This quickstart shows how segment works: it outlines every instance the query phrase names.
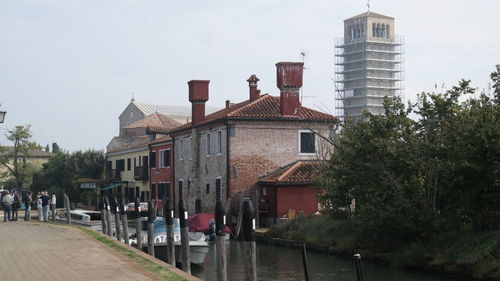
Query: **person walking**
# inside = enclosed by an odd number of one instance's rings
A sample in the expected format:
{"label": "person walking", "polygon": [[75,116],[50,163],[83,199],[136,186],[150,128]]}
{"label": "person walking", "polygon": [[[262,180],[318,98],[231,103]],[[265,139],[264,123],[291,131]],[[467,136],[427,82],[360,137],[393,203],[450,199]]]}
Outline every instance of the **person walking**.
{"label": "person walking", "polygon": [[49,214],[49,210],[51,199],[46,191],[45,190],[42,194],[41,198],[42,202],[42,211],[43,221],[47,222],[48,220]]}
{"label": "person walking", "polygon": [[42,206],[42,200],[41,198],[42,194],[40,191],[37,195],[37,209],[39,221],[43,221]]}
{"label": "person walking", "polygon": [[18,210],[20,207],[20,200],[19,198],[18,191],[14,191],[12,197],[13,197],[12,210],[12,221],[17,221],[18,219]]}
{"label": "person walking", "polygon": [[[6,194],[6,191],[2,190],[0,196],[0,203],[2,207],[2,208],[4,211],[5,213],[5,208],[4,206],[3,199]],[[7,218],[4,214],[4,223],[7,219]]]}
{"label": "person walking", "polygon": [[25,211],[24,220],[26,221],[30,221],[31,219],[31,211],[32,197],[32,193],[28,191],[23,199],[24,206]]}
{"label": "person walking", "polygon": [[7,191],[7,192],[2,199],[2,202],[4,210],[4,221],[11,221],[12,203],[13,205],[14,200],[15,199],[11,196],[9,191]]}

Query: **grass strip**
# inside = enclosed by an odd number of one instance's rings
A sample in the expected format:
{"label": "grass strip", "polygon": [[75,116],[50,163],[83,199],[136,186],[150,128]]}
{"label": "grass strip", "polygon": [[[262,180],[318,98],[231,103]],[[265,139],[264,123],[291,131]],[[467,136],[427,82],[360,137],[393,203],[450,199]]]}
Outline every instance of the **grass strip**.
{"label": "grass strip", "polygon": [[140,266],[158,276],[166,280],[179,281],[183,280],[187,280],[170,271],[166,268],[149,260],[119,244],[119,243],[115,241],[102,236],[86,228],[77,225],[78,228],[92,237],[113,249],[119,253],[127,257]]}

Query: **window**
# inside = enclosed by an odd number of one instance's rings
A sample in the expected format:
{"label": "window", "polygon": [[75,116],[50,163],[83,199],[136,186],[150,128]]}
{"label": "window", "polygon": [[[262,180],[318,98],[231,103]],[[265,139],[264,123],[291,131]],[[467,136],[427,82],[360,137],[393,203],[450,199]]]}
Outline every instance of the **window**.
{"label": "window", "polygon": [[189,158],[191,161],[192,157],[193,145],[193,141],[192,137],[189,137]]}
{"label": "window", "polygon": [[211,138],[210,137],[210,133],[207,133],[206,136],[206,154],[208,157],[211,153],[211,149],[210,151],[211,145],[211,141],[210,143]]}
{"label": "window", "polygon": [[136,167],[137,166],[136,161],[136,157],[134,157],[134,167]]}
{"label": "window", "polygon": [[222,131],[218,131],[217,136],[217,152],[218,154],[222,154]]}
{"label": "window", "polygon": [[158,199],[164,201],[162,202],[164,205],[166,187],[166,183],[159,183],[158,186]]}
{"label": "window", "polygon": [[158,156],[159,160],[158,158],[159,162],[158,160],[159,166],[158,164],[159,168],[163,168],[165,167],[164,164],[164,155],[163,151],[165,150],[159,150],[158,152]]}
{"label": "window", "polygon": [[171,159],[171,153],[170,149],[168,149],[163,151],[164,153],[164,158],[163,156],[164,163],[164,167],[170,167]]}
{"label": "window", "polygon": [[168,182],[166,183],[165,184],[165,198],[166,200],[170,200],[171,196],[170,183]]}
{"label": "window", "polygon": [[216,200],[221,200],[221,178],[219,177],[220,178],[216,178],[216,183],[215,181],[216,189]]}
{"label": "window", "polygon": [[231,137],[235,137],[235,132],[236,134],[235,129],[235,125],[231,124],[230,126],[229,124],[229,136]]}
{"label": "window", "polygon": [[150,167],[155,168],[156,166],[156,152],[154,151],[153,150],[150,154]]}
{"label": "window", "polygon": [[206,186],[206,194],[209,194],[210,192],[210,184],[207,183]]}
{"label": "window", "polygon": [[152,195],[151,199],[156,199],[156,184],[152,183],[151,185],[151,189],[150,193],[151,191],[151,197]]}
{"label": "window", "polygon": [[131,169],[131,158],[128,158],[127,161],[127,171],[130,171]]}
{"label": "window", "polygon": [[148,156],[142,156],[142,161],[143,159],[142,166],[144,167],[148,167],[149,162],[148,161]]}
{"label": "window", "polygon": [[183,160],[183,152],[184,148],[183,139],[180,139],[179,144],[179,160]]}
{"label": "window", "polygon": [[123,159],[119,159],[121,160],[116,160],[116,170],[120,172],[125,170],[125,160]]}
{"label": "window", "polygon": [[315,153],[315,136],[313,132],[307,131],[300,131],[299,134],[299,150],[301,154],[308,154]]}

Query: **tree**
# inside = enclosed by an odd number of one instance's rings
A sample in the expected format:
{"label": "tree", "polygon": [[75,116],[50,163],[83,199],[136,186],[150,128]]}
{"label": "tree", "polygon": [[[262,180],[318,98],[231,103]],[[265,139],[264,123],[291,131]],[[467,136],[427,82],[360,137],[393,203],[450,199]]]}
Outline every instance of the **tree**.
{"label": "tree", "polygon": [[52,145],[52,153],[57,153],[61,152],[61,150],[59,146],[56,142],[53,142]]}
{"label": "tree", "polygon": [[36,143],[31,141],[32,134],[31,133],[31,125],[24,126],[20,125],[11,130],[10,129],[6,135],[7,139],[13,143],[13,146],[8,148],[2,148],[0,159],[0,165],[4,167],[7,172],[14,180],[16,189],[22,189],[25,184],[30,182],[34,169],[30,164],[26,162],[26,159],[34,149],[39,149],[39,147]]}
{"label": "tree", "polygon": [[[360,225],[365,241],[380,246],[385,244],[388,248],[398,242],[424,240],[435,232],[453,229],[497,229],[500,225],[500,161],[500,65],[491,76],[494,83],[494,97],[489,96],[471,87],[469,81],[463,80],[456,86],[442,93],[420,93],[418,103],[405,105],[398,99],[385,99],[385,115],[372,115],[365,112],[364,119],[354,122],[348,119],[344,122],[341,133],[334,139],[335,149],[327,169],[328,187],[323,189],[320,200],[334,213],[341,214]],[[409,114],[419,115],[417,120],[410,119]],[[354,199],[356,208],[354,213],[350,208]]]}

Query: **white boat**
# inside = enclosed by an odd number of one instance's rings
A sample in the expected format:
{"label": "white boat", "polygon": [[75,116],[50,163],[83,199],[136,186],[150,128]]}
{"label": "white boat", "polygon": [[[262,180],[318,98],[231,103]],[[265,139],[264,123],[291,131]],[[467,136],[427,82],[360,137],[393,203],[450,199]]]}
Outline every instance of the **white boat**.
{"label": "white boat", "polygon": [[[202,264],[204,261],[209,251],[209,245],[205,238],[205,234],[202,232],[189,232],[188,235],[189,238],[190,254],[191,263],[198,264]],[[166,252],[165,247],[167,247],[166,226],[165,221],[163,217],[156,217],[154,225],[154,238],[155,256],[162,259]],[[174,226],[174,244],[176,248],[176,260],[180,262],[180,252],[181,240],[179,218],[173,218]],[[142,243],[145,248],[148,240],[147,229],[147,218],[141,218],[142,222]],[[129,240],[132,245],[136,245],[135,232],[132,227],[134,234],[130,235],[134,237]]]}

